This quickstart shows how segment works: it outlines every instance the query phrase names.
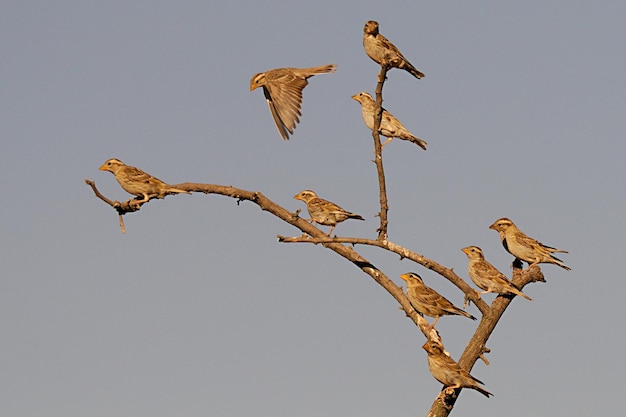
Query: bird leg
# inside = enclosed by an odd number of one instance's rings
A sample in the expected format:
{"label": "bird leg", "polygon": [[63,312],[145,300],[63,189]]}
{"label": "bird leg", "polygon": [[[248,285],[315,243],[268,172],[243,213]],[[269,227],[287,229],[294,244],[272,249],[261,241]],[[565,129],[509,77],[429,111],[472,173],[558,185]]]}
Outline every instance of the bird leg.
{"label": "bird leg", "polygon": [[439,320],[439,316],[437,316],[432,324],[431,326],[430,324],[431,329],[435,329],[435,326],[438,320]]}
{"label": "bird leg", "polygon": [[530,264],[525,268],[520,272],[522,273],[528,273],[532,268],[538,264],[538,262],[534,262]]}
{"label": "bird leg", "polygon": [[381,151],[383,150],[385,145],[392,141],[393,137],[389,137],[391,138],[388,138],[385,142],[381,144]]}
{"label": "bird leg", "polygon": [[136,199],[130,201],[130,204],[133,206],[138,210],[141,206],[144,203],[149,201],[149,197],[147,194],[143,194],[143,197],[140,201],[138,198],[134,198]]}

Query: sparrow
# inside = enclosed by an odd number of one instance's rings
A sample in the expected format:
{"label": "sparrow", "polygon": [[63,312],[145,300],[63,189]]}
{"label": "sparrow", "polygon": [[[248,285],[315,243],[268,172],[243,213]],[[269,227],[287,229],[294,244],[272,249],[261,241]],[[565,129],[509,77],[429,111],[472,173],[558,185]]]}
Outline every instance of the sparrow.
{"label": "sparrow", "polygon": [[[388,138],[387,141],[382,144],[382,148],[394,138],[394,137],[412,142],[426,150],[427,142],[421,139],[416,137],[407,130],[398,119],[396,119],[393,115],[383,108],[383,110],[380,126],[380,134]],[[376,112],[375,101],[369,93],[361,92],[350,97],[361,104],[362,116],[367,127],[371,130],[374,128],[374,123]]]}
{"label": "sparrow", "polygon": [[302,92],[308,83],[307,79],[317,74],[328,73],[332,73],[337,69],[335,64],[307,68],[279,68],[256,74],[251,78],[250,85],[250,92],[262,86],[263,91],[279,134],[285,140],[289,140],[289,134],[292,134],[301,115]]}
{"label": "sparrow", "polygon": [[572,270],[565,263],[551,254],[554,253],[568,253],[567,251],[558,249],[545,245],[521,232],[513,222],[507,218],[500,218],[493,223],[489,228],[495,230],[499,233],[501,241],[505,249],[511,254],[517,258],[530,264],[525,270],[527,270],[540,263],[551,263],[559,266],[566,270]]}
{"label": "sparrow", "polygon": [[422,347],[428,354],[428,361],[429,369],[434,378],[444,385],[447,388],[457,389],[458,388],[468,388],[476,390],[488,398],[494,395],[477,384],[485,384],[471,375],[468,371],[460,367],[456,361],[444,353],[441,345],[433,341],[428,341]]}
{"label": "sparrow", "polygon": [[505,275],[495,268],[492,264],[485,260],[482,250],[476,246],[469,246],[462,249],[468,258],[468,273],[471,279],[482,291],[477,293],[479,297],[484,293],[513,294],[518,295],[528,300],[533,300],[522,292],[512,283],[507,279]]}
{"label": "sparrow", "polygon": [[434,328],[439,318],[445,315],[460,315],[476,321],[476,317],[453,305],[450,301],[434,290],[424,284],[421,278],[417,273],[409,272],[400,276],[407,284],[406,295],[412,305],[420,314],[436,318],[430,327]]}
{"label": "sparrow", "polygon": [[423,78],[426,75],[419,71],[407,60],[393,43],[379,33],[379,25],[376,21],[370,20],[364,26],[363,44],[365,51],[370,58],[382,66],[403,69],[419,79]]}
{"label": "sparrow", "polygon": [[310,190],[303,190],[292,198],[305,202],[312,221],[315,223],[327,226],[332,226],[328,234],[329,237],[337,224],[348,219],[366,220],[360,215],[349,212],[337,205],[329,201],[319,198],[316,193]]}
{"label": "sparrow", "polygon": [[192,194],[188,191],[173,187],[136,167],[127,165],[118,159],[113,158],[106,161],[99,169],[100,170],[111,172],[123,189],[129,193],[134,195],[142,199],[133,201],[133,204],[140,205],[148,201],[152,198],[163,198],[167,195],[181,193]]}

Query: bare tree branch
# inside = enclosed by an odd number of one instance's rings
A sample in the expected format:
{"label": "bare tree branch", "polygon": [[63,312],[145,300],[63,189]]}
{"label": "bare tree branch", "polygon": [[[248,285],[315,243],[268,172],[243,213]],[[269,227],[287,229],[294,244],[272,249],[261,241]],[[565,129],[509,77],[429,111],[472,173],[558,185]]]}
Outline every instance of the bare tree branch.
{"label": "bare tree branch", "polygon": [[476,291],[471,287],[450,268],[447,268],[432,260],[427,258],[404,247],[387,240],[344,237],[335,237],[333,238],[326,236],[320,238],[316,237],[303,236],[297,237],[289,237],[279,236],[279,241],[287,243],[303,243],[322,244],[331,242],[344,243],[355,245],[359,244],[373,246],[390,251],[399,255],[401,260],[406,258],[435,272],[447,279],[464,293],[466,298],[470,300],[475,304],[482,314],[486,314],[489,308],[487,304],[478,296]]}
{"label": "bare tree branch", "polygon": [[380,211],[378,215],[380,219],[380,225],[378,229],[378,239],[382,240],[386,240],[388,235],[388,209],[389,211],[387,196],[385,175],[382,157],[382,147],[380,139],[380,128],[382,117],[382,91],[387,71],[387,67],[382,64],[376,89],[376,99],[374,123],[372,134],[374,142],[375,158],[374,162],[376,163],[379,188]]}
{"label": "bare tree branch", "polygon": [[[239,204],[243,201],[250,201],[260,208],[300,230],[303,234],[297,237],[277,236],[279,242],[320,244],[347,260],[373,279],[397,301],[406,315],[412,320],[427,339],[443,343],[438,333],[413,307],[401,287],[397,285],[383,272],[353,248],[357,245],[373,246],[397,254],[401,260],[408,259],[444,277],[463,292],[466,300],[472,301],[483,315],[479,324],[458,361],[461,367],[469,371],[480,357],[488,366],[489,362],[483,354],[490,352],[486,345],[489,338],[514,296],[498,295],[489,306],[468,283],[456,274],[452,268],[448,268],[424,256],[388,240],[388,203],[380,137],[380,128],[382,117],[382,92],[388,68],[382,64],[376,89],[375,114],[372,132],[379,187],[380,219],[377,239],[342,237],[331,237],[306,220],[299,217],[300,210],[291,212],[268,198],[260,192],[246,190],[230,186],[187,182],[171,186],[180,190],[208,194],[216,194],[232,198]],[[445,417],[450,414],[461,390],[447,388],[437,396],[430,409],[428,416],[437,417]],[[94,182],[87,179],[85,181],[92,189],[96,196],[116,210],[119,216],[121,231],[125,232],[122,215],[140,210],[143,205],[133,198],[121,203],[107,198],[98,191]],[[531,282],[546,282],[538,265],[522,273],[521,262],[514,262],[513,283],[520,289]]]}

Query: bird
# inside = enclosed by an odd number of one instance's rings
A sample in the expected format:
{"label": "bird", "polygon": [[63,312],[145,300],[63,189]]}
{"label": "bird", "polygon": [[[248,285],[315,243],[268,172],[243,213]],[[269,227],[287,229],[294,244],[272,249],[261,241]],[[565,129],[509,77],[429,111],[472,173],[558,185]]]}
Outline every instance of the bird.
{"label": "bird", "polygon": [[250,92],[259,87],[263,87],[263,91],[277,129],[282,139],[288,140],[291,133],[292,135],[301,114],[302,92],[308,83],[307,79],[317,74],[328,73],[333,73],[336,69],[335,63],[321,66],[308,68],[278,68],[255,74],[251,79],[250,84]]}
{"label": "bird", "polygon": [[563,261],[553,256],[552,253],[569,253],[566,251],[548,246],[526,235],[521,231],[517,227],[510,219],[504,217],[495,221],[489,228],[497,231],[504,247],[508,252],[517,258],[528,263],[527,270],[540,263],[550,263],[555,264],[566,270],[572,270]]}
{"label": "bird", "polygon": [[430,328],[434,328],[439,318],[445,315],[460,315],[476,321],[476,317],[453,305],[450,301],[434,290],[424,284],[420,276],[412,271],[399,276],[407,283],[406,295],[412,305],[420,314],[436,318]]}
{"label": "bird", "polygon": [[98,170],[111,172],[124,190],[140,199],[133,200],[134,205],[139,206],[153,198],[163,198],[167,195],[181,193],[192,194],[188,191],[173,187],[155,177],[154,177],[138,168],[124,164],[121,160],[113,158],[106,161]]}
{"label": "bird", "polygon": [[312,221],[319,224],[327,226],[332,226],[328,234],[329,237],[337,224],[348,219],[366,220],[360,215],[349,212],[337,205],[331,202],[318,197],[314,191],[310,190],[303,190],[292,198],[305,202]]}
{"label": "bird", "polygon": [[464,369],[455,361],[449,356],[445,354],[441,345],[433,341],[428,341],[422,347],[428,354],[428,363],[429,369],[434,378],[444,385],[447,388],[457,389],[458,388],[468,388],[476,390],[488,398],[494,395],[477,384],[485,384],[471,375],[468,371]]}
{"label": "bird", "polygon": [[468,258],[468,273],[471,279],[482,291],[478,293],[479,298],[483,293],[514,294],[520,296],[528,300],[533,300],[521,291],[512,283],[503,274],[484,258],[484,254],[480,248],[476,246],[469,246],[462,249]]}
{"label": "bird", "polygon": [[418,79],[424,78],[425,74],[416,69],[402,54],[395,45],[379,33],[379,23],[370,19],[364,26],[363,44],[365,51],[370,58],[382,66],[403,69]]}
{"label": "bird", "polygon": [[[427,142],[421,139],[416,137],[407,130],[398,119],[396,119],[393,115],[383,108],[383,110],[380,126],[380,134],[388,138],[381,146],[382,148],[394,138],[394,137],[412,142],[426,150]],[[371,130],[374,128],[374,120],[376,113],[376,109],[375,102],[371,95],[366,92],[361,92],[350,97],[361,104],[362,116],[367,127]]]}

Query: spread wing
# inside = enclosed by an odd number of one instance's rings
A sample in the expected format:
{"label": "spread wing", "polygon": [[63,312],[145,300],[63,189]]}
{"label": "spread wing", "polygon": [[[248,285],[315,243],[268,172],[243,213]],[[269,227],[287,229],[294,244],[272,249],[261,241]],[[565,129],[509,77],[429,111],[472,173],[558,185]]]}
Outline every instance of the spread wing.
{"label": "spread wing", "polygon": [[292,134],[301,115],[302,91],[308,83],[305,79],[299,78],[291,74],[284,74],[275,79],[268,80],[264,88],[264,93],[277,128],[282,138],[288,140],[288,134]]}

